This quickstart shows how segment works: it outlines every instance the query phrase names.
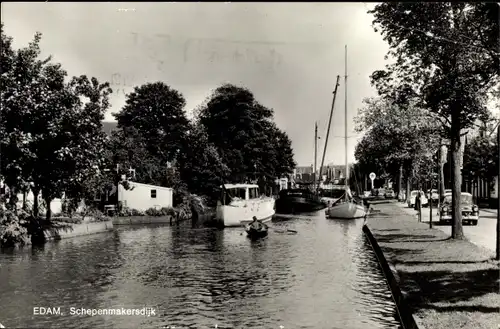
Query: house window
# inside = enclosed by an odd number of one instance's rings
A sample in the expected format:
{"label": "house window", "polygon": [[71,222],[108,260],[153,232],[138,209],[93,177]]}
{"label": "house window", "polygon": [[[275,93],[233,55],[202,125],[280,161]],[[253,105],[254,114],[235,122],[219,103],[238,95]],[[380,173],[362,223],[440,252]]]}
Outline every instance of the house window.
{"label": "house window", "polygon": [[154,189],[152,189],[150,195],[151,193],[151,198],[156,198],[157,194],[156,192],[158,192]]}

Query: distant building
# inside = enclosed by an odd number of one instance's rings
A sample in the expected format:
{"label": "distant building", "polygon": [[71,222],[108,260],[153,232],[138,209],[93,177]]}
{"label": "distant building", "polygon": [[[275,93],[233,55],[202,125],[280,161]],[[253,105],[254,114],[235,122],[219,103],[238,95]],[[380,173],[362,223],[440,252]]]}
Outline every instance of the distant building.
{"label": "distant building", "polygon": [[[333,184],[337,185],[338,184],[343,185],[345,176],[345,165],[340,165],[330,164],[322,167],[324,168],[321,172],[321,179],[319,176],[320,171],[319,168],[316,171],[317,184],[321,187],[326,186]],[[296,186],[311,186],[314,179],[314,174],[313,165],[308,166],[299,166],[295,168],[292,178],[293,181]]]}

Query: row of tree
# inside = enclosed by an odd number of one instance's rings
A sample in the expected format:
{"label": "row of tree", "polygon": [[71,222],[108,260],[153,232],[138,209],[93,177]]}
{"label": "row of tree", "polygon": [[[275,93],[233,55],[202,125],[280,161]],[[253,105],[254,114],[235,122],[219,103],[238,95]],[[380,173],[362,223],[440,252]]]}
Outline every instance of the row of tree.
{"label": "row of tree", "polygon": [[[423,175],[428,176],[437,162],[435,158],[440,145],[447,142],[451,158],[452,193],[453,197],[452,212],[453,216],[452,237],[458,239],[463,238],[460,201],[462,174],[461,168],[463,135],[480,122],[480,126],[489,125],[492,119],[486,103],[493,97],[498,98],[498,88],[500,73],[500,54],[498,50],[499,34],[499,9],[497,3],[411,3],[401,2],[378,4],[369,13],[374,15],[374,28],[381,33],[390,48],[388,56],[395,60],[383,70],[375,71],[370,78],[379,93],[378,97],[366,100],[358,116],[358,130],[366,133],[355,149],[361,167],[396,177],[402,168],[406,177],[418,179]],[[491,135],[487,133],[473,140],[466,149],[466,162],[463,169],[476,175],[490,175],[498,158],[498,152],[494,152],[493,145],[485,136]]]}
{"label": "row of tree", "polygon": [[1,38],[1,87],[0,156],[0,176],[12,193],[8,204],[15,209],[17,193],[31,191],[35,194],[33,212],[38,215],[37,195],[41,195],[46,204],[48,218],[50,218],[50,202],[64,193],[69,199],[94,198],[96,191],[112,187],[129,166],[135,169],[135,181],[171,187],[181,194],[188,192],[209,195],[223,182],[257,180],[262,185],[273,183],[275,178],[293,172],[295,164],[291,142],[286,133],[280,130],[273,121],[273,111],[259,103],[248,89],[227,84],[216,89],[203,105],[198,108],[194,120],[188,120],[184,109],[186,102],[181,93],[162,82],[149,83],[136,87],[126,98],[126,104],[115,116],[119,128],[108,137],[102,130],[103,117],[110,107],[109,96],[112,92],[109,83],[85,76],[69,78],[60,64],[54,64],[50,58],[40,60],[40,46],[41,34],[37,33],[33,41],[25,48],[13,49],[11,37],[5,35],[2,23]]}

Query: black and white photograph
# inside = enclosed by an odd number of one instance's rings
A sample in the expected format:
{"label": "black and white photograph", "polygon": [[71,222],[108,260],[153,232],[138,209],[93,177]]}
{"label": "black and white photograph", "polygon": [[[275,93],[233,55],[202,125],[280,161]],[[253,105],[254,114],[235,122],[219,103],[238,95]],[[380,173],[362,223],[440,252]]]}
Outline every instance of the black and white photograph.
{"label": "black and white photograph", "polygon": [[0,60],[0,328],[188,329],[500,329],[500,3],[492,2],[45,2],[2,2]]}

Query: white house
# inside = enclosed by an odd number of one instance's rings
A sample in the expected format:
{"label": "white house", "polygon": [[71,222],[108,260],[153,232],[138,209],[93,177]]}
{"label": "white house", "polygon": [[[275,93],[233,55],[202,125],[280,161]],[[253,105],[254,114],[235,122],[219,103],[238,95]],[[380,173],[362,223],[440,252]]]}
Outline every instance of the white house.
{"label": "white house", "polygon": [[[60,214],[62,210],[62,200],[59,198],[57,198],[52,200],[50,206],[52,214]],[[32,205],[34,201],[34,196],[33,194],[30,190],[26,195],[26,201],[30,203]],[[17,205],[18,208],[21,208],[23,203],[23,195],[24,194],[20,193],[17,196],[18,200]],[[38,196],[38,201],[40,206],[42,204],[43,200],[40,193]],[[44,212],[43,215],[45,214]]]}
{"label": "white house", "polygon": [[120,183],[118,189],[118,200],[123,204],[121,206],[142,211],[145,211],[150,208],[173,207],[173,189],[169,188],[151,185],[128,181],[130,189],[126,190]]}

